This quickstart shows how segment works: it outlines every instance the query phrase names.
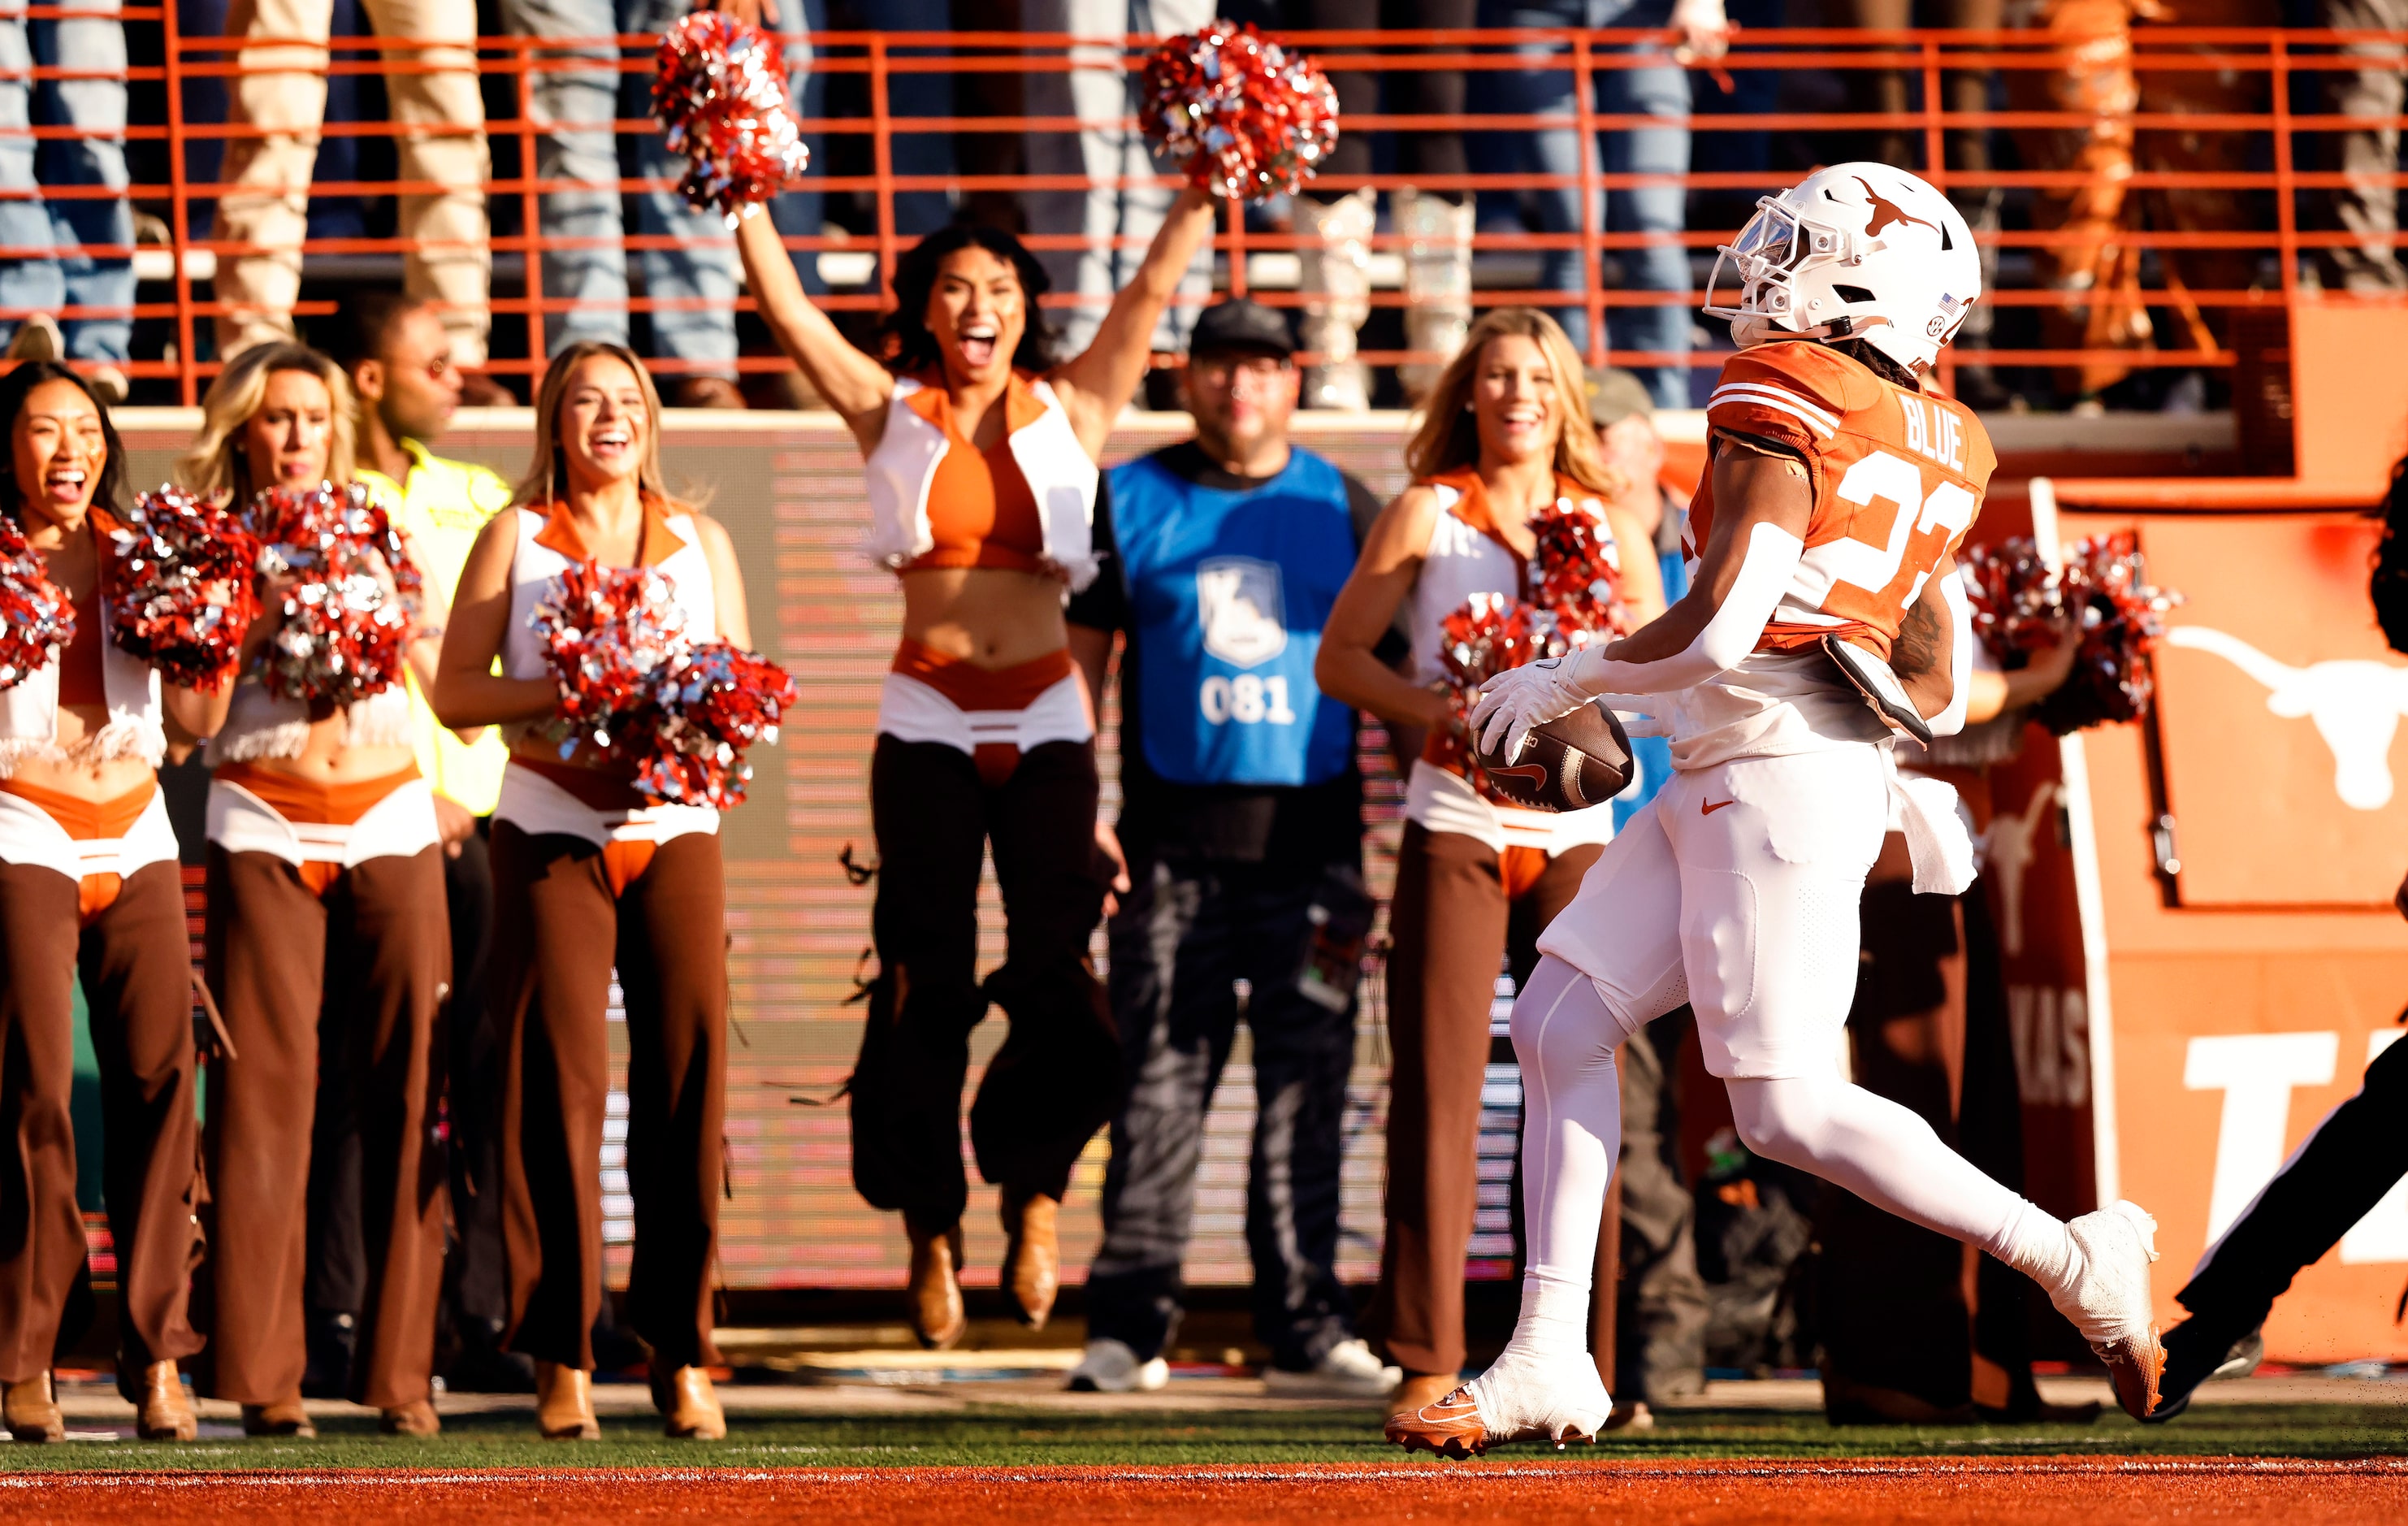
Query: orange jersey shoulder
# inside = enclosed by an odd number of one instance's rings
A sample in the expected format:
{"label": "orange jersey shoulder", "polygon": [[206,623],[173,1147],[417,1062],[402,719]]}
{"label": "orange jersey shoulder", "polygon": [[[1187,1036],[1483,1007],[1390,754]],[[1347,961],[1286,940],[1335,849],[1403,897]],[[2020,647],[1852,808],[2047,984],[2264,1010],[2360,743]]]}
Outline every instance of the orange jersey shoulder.
{"label": "orange jersey shoulder", "polygon": [[[1766,648],[1796,648],[1835,633],[1885,655],[1934,568],[1959,544],[1973,520],[1997,461],[1978,418],[1959,403],[1899,388],[1856,361],[1824,345],[1794,340],[1743,350],[1726,364],[1707,410],[1711,430],[1764,440],[1799,455],[1806,465],[1813,497],[1803,562],[1765,636]],[[1702,547],[1711,530],[1711,471],[1692,510],[1693,544]]]}

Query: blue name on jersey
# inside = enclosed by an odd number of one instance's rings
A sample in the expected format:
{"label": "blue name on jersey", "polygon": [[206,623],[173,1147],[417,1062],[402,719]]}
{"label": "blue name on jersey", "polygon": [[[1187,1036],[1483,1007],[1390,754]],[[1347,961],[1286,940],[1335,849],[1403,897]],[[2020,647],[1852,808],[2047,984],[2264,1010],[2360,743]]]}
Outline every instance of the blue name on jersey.
{"label": "blue name on jersey", "polygon": [[1144,757],[1159,777],[1182,785],[1306,785],[1334,778],[1352,765],[1353,718],[1349,708],[1322,698],[1312,675],[1325,619],[1356,559],[1347,492],[1341,473],[1326,461],[1297,449],[1280,475],[1248,491],[1217,490],[1189,482],[1148,457],[1124,464],[1110,472],[1113,527],[1127,586]]}

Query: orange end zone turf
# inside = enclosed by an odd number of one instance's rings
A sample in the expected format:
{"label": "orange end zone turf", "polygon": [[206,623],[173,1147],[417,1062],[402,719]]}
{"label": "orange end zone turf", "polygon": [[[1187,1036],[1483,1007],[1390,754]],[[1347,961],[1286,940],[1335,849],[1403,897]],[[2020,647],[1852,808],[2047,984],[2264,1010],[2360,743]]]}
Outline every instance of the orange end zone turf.
{"label": "orange end zone turf", "polygon": [[2015,1458],[1943,1461],[1626,1462],[1117,1467],[425,1471],[205,1474],[64,1474],[0,1476],[0,1519],[72,1522],[140,1520],[149,1526],[226,1519],[319,1526],[438,1526],[474,1521],[609,1526],[674,1519],[832,1523],[976,1519],[982,1526],[1189,1520],[1244,1523],[1416,1520],[1524,1526],[1534,1520],[1691,1521],[1776,1526],[1872,1520],[1960,1526],[1978,1521],[2079,1526],[2176,1518],[2307,1526],[2408,1518],[2408,1460],[2323,1461],[2200,1459]]}

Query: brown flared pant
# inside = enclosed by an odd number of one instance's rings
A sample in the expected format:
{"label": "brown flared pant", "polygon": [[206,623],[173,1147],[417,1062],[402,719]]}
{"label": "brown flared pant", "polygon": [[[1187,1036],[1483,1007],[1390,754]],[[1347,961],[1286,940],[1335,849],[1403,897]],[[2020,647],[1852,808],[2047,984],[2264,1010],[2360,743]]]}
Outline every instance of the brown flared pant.
{"label": "brown flared pant", "polygon": [[257,1405],[297,1398],[305,1365],[306,1202],[322,1024],[357,1029],[366,1058],[355,1073],[368,1275],[366,1317],[352,1372],[352,1398],[376,1408],[396,1408],[429,1397],[444,1247],[446,1171],[437,1144],[435,1031],[451,965],[440,847],[369,859],[344,871],[318,896],[292,863],[265,852],[230,853],[213,843],[208,850],[207,965],[236,1057],[212,1060],[205,1139],[215,1208],[208,1280],[213,1295],[211,1391],[219,1398]]}
{"label": "brown flared pant", "polygon": [[717,836],[693,833],[662,842],[640,872],[614,896],[602,848],[565,833],[533,836],[502,820],[492,830],[495,917],[491,991],[506,1059],[502,1144],[512,1348],[539,1360],[593,1370],[592,1334],[603,1290],[600,1158],[609,1094],[607,1013],[614,961],[622,988],[629,1049],[626,1158],[636,1237],[628,1300],[631,1327],[651,1348],[654,1371],[715,1363],[712,1272],[724,1170],[724,1126],[728,997],[724,875]]}
{"label": "brown flared pant", "polygon": [[79,975],[86,989],[101,1079],[107,1201],[122,1292],[122,1354],[131,1369],[194,1355],[203,1346],[189,1318],[190,1276],[198,1250],[198,1187],[190,955],[179,868],[172,862],[148,865],[126,878],[114,901],[79,929],[79,883],[47,867],[0,864],[0,1380],[16,1383],[50,1369],[64,1301],[86,1254],[70,1111],[73,1068],[72,1001]]}
{"label": "brown flared pant", "polygon": [[1469,837],[1406,825],[1390,916],[1393,945],[1386,967],[1387,1011],[1393,1051],[1387,1160],[1386,1225],[1380,1281],[1361,1324],[1361,1331],[1409,1374],[1453,1374],[1465,1364],[1464,1272],[1478,1198],[1478,1143],[1482,1088],[1492,1050],[1490,1016],[1500,962],[1508,962],[1518,987],[1536,967],[1536,938],[1571,899],[1602,849],[1591,843],[1537,862],[1532,849],[1500,853]]}

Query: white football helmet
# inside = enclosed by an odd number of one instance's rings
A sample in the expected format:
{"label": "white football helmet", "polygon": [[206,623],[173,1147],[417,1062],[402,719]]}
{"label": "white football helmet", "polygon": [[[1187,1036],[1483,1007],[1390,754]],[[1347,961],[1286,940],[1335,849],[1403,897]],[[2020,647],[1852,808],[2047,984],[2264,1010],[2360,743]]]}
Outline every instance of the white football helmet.
{"label": "white football helmet", "polygon": [[[1913,174],[1876,162],[1855,162],[1820,169],[1780,196],[1765,196],[1734,242],[1719,249],[1702,312],[1730,321],[1734,341],[1742,348],[1785,337],[1861,338],[1918,375],[1929,367],[1955,334],[1980,295],[1981,270],[1971,227],[1942,193]],[[1717,287],[1728,264],[1740,288],[1737,306],[1717,306]]]}

